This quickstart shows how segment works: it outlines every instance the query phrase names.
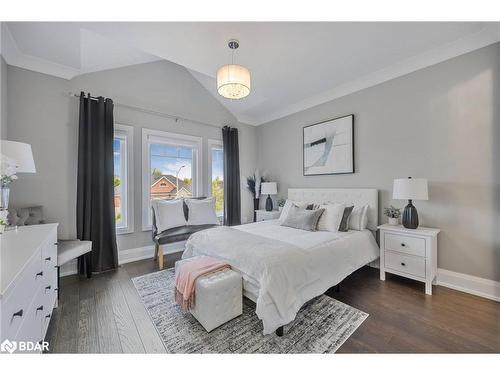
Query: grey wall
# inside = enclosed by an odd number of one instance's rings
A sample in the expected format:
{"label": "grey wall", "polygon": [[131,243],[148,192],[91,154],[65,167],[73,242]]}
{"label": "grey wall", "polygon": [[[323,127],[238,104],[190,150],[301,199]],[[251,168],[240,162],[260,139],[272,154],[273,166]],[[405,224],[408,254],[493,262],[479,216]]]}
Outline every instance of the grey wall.
{"label": "grey wall", "polygon": [[[498,164],[500,153],[499,93],[500,81],[500,45],[496,44],[468,54],[367,89],[258,127],[257,136],[259,168],[279,183],[279,196],[286,197],[287,187],[369,187],[380,189],[380,208],[392,204],[403,208],[405,202],[391,200],[393,178],[409,176],[422,177],[429,179],[430,201],[415,201],[422,225],[440,228],[438,263],[440,268],[500,281],[500,168]],[[355,115],[355,160],[356,170],[355,174],[306,177],[302,176],[302,126],[352,113]],[[380,222],[386,222],[385,218],[379,213]]]}
{"label": "grey wall", "polygon": [[[69,81],[13,67],[8,65],[8,97],[9,139],[28,142],[32,144],[37,169],[37,174],[22,176],[11,193],[13,206],[40,204],[44,206],[48,220],[60,222],[60,238],[70,238],[75,236],[78,108],[78,99],[68,97],[67,92],[89,91],[94,95],[108,96],[116,102],[130,104],[214,124],[237,126],[240,132],[240,163],[242,178],[255,170],[256,129],[252,126],[237,123],[236,119],[181,66],[162,61],[83,75]],[[207,168],[207,139],[221,139],[221,130],[215,127],[180,121],[176,123],[172,120],[121,107],[115,105],[115,123],[134,126],[134,193],[135,233],[118,236],[119,249],[129,249],[152,244],[150,232],[142,232],[141,128],[155,129],[203,137],[205,172]],[[242,220],[248,222],[252,217],[252,199],[242,186]]]}
{"label": "grey wall", "polygon": [[[3,57],[0,54],[0,139],[3,139],[7,136],[6,132],[7,116],[7,66]],[[0,26],[1,29],[1,23]]]}

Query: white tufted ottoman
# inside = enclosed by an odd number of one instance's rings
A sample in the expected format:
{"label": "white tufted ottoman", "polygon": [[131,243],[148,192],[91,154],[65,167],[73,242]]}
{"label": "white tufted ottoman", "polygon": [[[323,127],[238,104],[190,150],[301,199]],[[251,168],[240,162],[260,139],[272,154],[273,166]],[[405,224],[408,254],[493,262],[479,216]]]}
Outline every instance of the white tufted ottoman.
{"label": "white tufted ottoman", "polygon": [[[195,306],[190,312],[207,331],[209,332],[232,319],[242,314],[242,278],[239,273],[229,269],[226,269],[198,278],[195,287]],[[176,277],[180,265],[184,262],[188,262],[196,258],[189,258],[175,262],[175,273]]]}

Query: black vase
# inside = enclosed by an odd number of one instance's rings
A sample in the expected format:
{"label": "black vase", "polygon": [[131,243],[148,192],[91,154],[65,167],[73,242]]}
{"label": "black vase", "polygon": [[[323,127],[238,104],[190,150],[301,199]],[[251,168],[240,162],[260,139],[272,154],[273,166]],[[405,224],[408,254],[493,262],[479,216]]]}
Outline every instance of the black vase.
{"label": "black vase", "polygon": [[256,222],[256,210],[259,210],[259,198],[254,198],[254,212],[253,221]]}
{"label": "black vase", "polygon": [[412,203],[412,200],[409,200],[409,204],[405,207],[402,218],[402,223],[405,228],[410,229],[414,229],[418,228],[419,224],[418,215],[417,211],[415,207]]}
{"label": "black vase", "polygon": [[271,198],[269,194],[266,200],[266,211],[272,211],[273,209],[273,203]]}

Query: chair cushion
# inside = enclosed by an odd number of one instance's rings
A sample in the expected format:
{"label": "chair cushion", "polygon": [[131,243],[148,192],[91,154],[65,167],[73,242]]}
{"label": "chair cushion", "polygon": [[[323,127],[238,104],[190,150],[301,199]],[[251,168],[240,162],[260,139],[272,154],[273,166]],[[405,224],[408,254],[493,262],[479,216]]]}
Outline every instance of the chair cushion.
{"label": "chair cushion", "polygon": [[8,208],[8,218],[9,225],[14,226],[35,225],[44,223],[43,212],[42,206],[35,206],[37,207],[17,208]]}
{"label": "chair cushion", "polygon": [[178,242],[186,240],[190,237],[190,235],[199,231],[215,227],[218,225],[207,224],[205,225],[187,225],[179,227],[168,229],[155,236],[154,241],[161,245],[165,244]]}
{"label": "chair cushion", "polygon": [[68,240],[58,240],[58,258],[57,265],[60,266],[92,250],[92,241]]}

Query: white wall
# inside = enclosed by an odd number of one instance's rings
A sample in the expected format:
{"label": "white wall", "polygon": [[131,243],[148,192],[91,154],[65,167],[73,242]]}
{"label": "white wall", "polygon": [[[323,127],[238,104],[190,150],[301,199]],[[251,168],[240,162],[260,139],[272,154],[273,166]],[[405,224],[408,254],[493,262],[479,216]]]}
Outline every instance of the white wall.
{"label": "white wall", "polygon": [[[255,169],[256,129],[251,126],[237,123],[234,117],[182,67],[168,62],[162,61],[83,75],[70,81],[14,67],[8,65],[8,116],[9,122],[8,135],[9,139],[32,143],[37,170],[35,175],[22,175],[11,191],[11,206],[43,205],[47,220],[60,222],[59,238],[74,238],[76,231],[76,197],[77,163],[78,99],[68,97],[67,92],[89,91],[94,95],[107,96],[118,102],[147,108],[213,124],[228,125],[238,127],[240,138],[240,164],[242,180]],[[182,121],[176,122],[170,119],[115,106],[115,122],[134,126],[134,193],[135,230],[133,234],[118,235],[118,247],[122,250],[151,245],[151,233],[142,231],[141,128],[150,128],[203,137],[205,172],[207,168],[207,139],[222,139],[220,128]],[[249,221],[252,217],[252,200],[242,183],[242,220]]]}
{"label": "white wall", "polygon": [[[500,85],[500,44],[496,44],[413,73],[258,127],[258,166],[279,183],[279,195],[285,198],[288,187],[369,187],[380,189],[380,210],[390,204],[403,208],[405,202],[391,200],[393,178],[411,176],[428,178],[430,186],[430,201],[415,203],[423,226],[440,227],[438,264],[440,268],[500,281],[500,168],[498,164],[500,153],[499,89]],[[303,177],[302,172],[302,128],[307,125],[351,113],[355,115],[355,173],[347,175],[313,176]],[[380,211],[379,220],[386,221]]]}

